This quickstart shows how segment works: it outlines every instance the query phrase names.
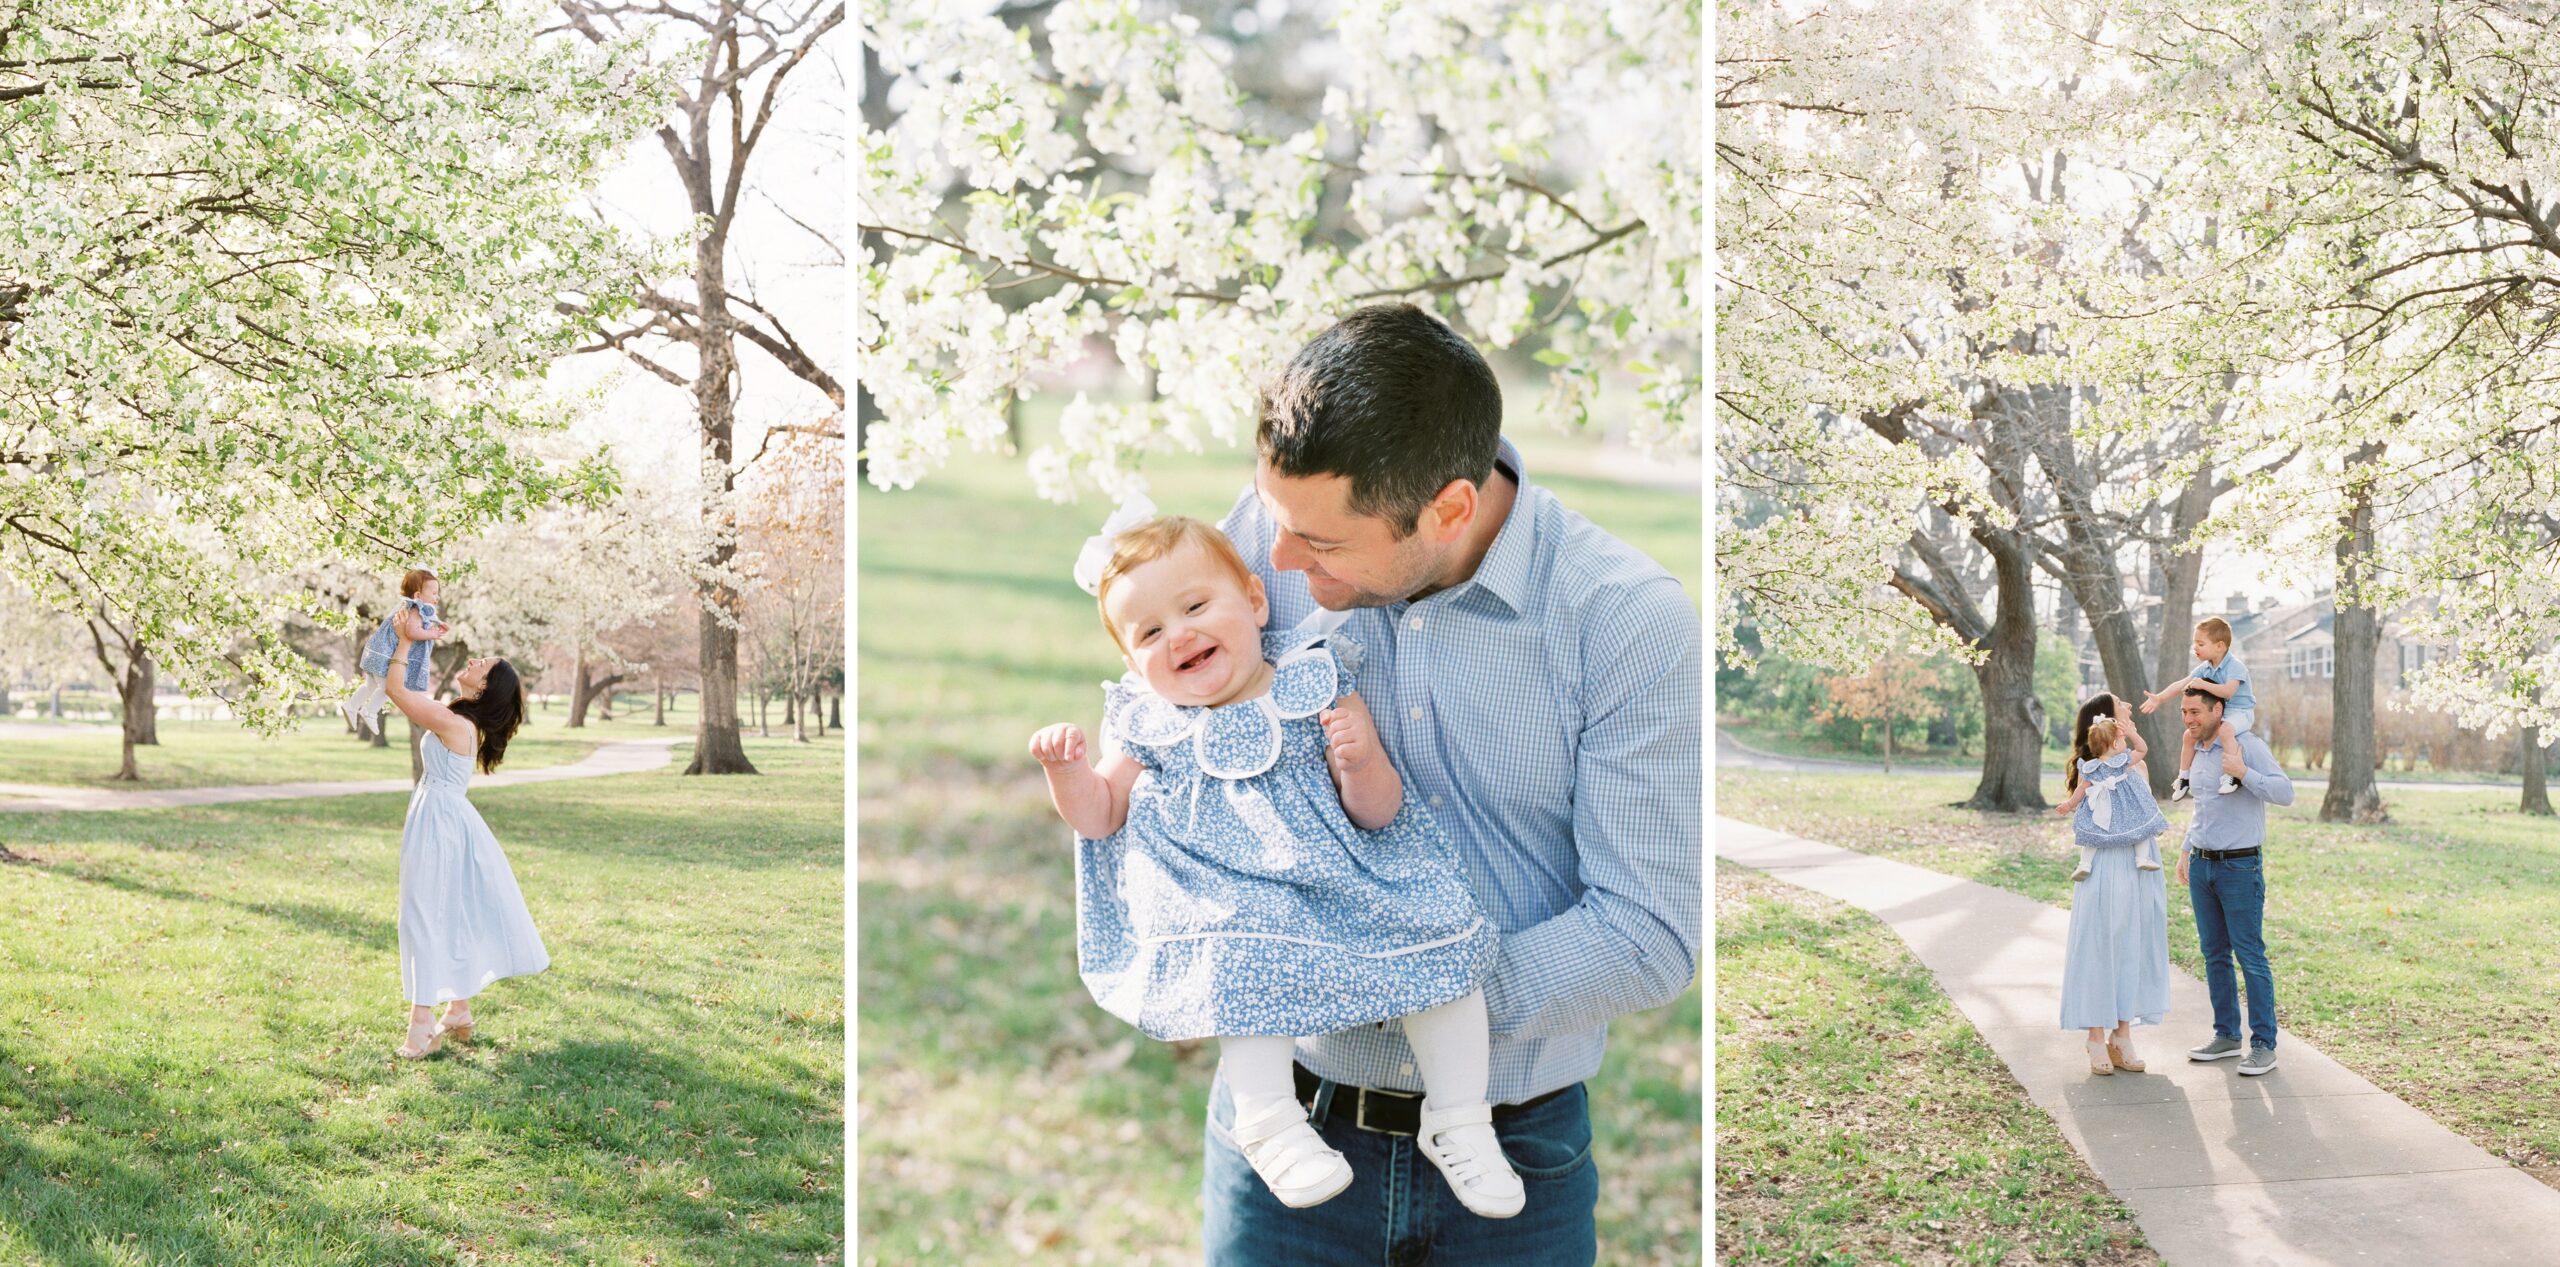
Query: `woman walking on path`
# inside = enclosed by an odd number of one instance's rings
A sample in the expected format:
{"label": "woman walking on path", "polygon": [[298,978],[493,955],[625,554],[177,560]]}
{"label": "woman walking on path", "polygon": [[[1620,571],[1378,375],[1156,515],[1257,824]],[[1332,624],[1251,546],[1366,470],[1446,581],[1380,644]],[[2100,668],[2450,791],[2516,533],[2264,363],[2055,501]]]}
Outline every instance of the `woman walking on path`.
{"label": "woman walking on path", "polygon": [[[2160,1024],[2169,1002],[2165,875],[2159,870],[2138,870],[2135,845],[2165,832],[2167,824],[2142,779],[2140,764],[2145,752],[2128,703],[2102,692],[2080,708],[2075,721],[2070,782],[2103,781],[2079,806],[2074,820],[2077,843],[2095,850],[2088,877],[2074,887],[2060,1011],[2060,1028],[2085,1030],[2092,1074],[2111,1074],[2118,1068],[2139,1073],[2145,1066],[2134,1052],[2132,1026]],[[2091,728],[2107,729],[2101,719],[2109,719],[2126,742],[2110,756],[2099,757],[2091,747]]]}
{"label": "woman walking on path", "polygon": [[[409,808],[401,845],[398,938],[404,996],[412,1003],[407,1040],[396,1054],[403,1059],[422,1059],[450,1039],[469,1039],[474,1027],[468,1001],[492,981],[543,972],[550,960],[499,844],[466,796],[475,754],[481,771],[494,772],[525,713],[520,678],[510,663],[494,656],[471,660],[454,679],[457,698],[447,706],[394,676],[387,683],[390,700],[412,723],[429,733],[419,744],[424,772]],[[403,615],[397,662],[407,656],[415,615]],[[450,1004],[439,1023],[432,1010],[439,1002]]]}

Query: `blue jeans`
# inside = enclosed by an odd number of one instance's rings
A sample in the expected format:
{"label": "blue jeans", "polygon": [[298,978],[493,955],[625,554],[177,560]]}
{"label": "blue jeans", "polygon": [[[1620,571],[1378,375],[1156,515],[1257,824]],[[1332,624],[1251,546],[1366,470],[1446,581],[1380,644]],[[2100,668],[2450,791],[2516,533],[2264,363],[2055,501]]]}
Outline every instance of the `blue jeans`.
{"label": "blue jeans", "polygon": [[1204,1261],[1213,1267],[1589,1267],[1597,1261],[1595,1212],[1598,1190],[1586,1091],[1578,1084],[1533,1109],[1496,1121],[1498,1139],[1526,1187],[1526,1208],[1511,1219],[1488,1220],[1463,1208],[1439,1171],[1415,1148],[1415,1139],[1361,1130],[1344,1113],[1310,1117],[1327,1143],[1343,1153],[1355,1174],[1350,1187],[1322,1205],[1291,1210],[1274,1199],[1231,1140],[1232,1103],[1222,1077],[1213,1084],[1204,1143]]}
{"label": "blue jeans", "polygon": [[2241,1012],[2233,966],[2234,956],[2246,984],[2250,1046],[2276,1047],[2278,1030],[2273,983],[2262,934],[2265,889],[2261,854],[2219,861],[2197,857],[2190,860],[2189,880],[2191,904],[2204,960],[2216,1037],[2238,1040],[2241,1036]]}

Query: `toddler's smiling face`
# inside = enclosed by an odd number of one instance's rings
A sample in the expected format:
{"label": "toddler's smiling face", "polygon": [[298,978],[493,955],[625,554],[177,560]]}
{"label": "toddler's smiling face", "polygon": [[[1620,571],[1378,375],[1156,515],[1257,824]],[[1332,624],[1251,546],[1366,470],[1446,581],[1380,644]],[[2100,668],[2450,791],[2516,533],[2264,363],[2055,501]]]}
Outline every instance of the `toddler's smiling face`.
{"label": "toddler's smiling face", "polygon": [[1131,568],[1116,578],[1106,592],[1104,611],[1124,650],[1124,662],[1166,701],[1185,706],[1222,705],[1241,697],[1257,682],[1263,663],[1260,633],[1268,618],[1268,604],[1259,582],[1242,581],[1204,547],[1188,540],[1162,556]]}

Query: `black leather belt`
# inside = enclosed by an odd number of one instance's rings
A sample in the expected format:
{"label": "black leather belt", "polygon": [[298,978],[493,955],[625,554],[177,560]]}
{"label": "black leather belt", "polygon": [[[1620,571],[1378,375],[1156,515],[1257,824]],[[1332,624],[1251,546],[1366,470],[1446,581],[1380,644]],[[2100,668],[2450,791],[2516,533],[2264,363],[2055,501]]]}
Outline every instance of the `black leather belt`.
{"label": "black leather belt", "polygon": [[[1412,1137],[1418,1133],[1423,1094],[1329,1083],[1301,1065],[1292,1064],[1298,1101],[1307,1108],[1319,1126],[1326,1118],[1317,1112],[1348,1117],[1358,1128],[1381,1134]],[[1581,1084],[1575,1083],[1515,1105],[1495,1104],[1492,1109],[1493,1120],[1498,1123],[1561,1096]]]}
{"label": "black leather belt", "polygon": [[2241,849],[2225,850],[2196,849],[2191,851],[2194,856],[2208,861],[2219,861],[2259,855],[2260,848],[2255,846]]}

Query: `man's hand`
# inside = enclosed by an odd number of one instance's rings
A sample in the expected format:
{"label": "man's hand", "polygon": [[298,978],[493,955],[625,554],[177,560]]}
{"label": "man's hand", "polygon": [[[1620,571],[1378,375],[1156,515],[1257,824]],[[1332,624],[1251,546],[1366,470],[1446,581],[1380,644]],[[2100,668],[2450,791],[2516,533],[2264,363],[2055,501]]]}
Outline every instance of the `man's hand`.
{"label": "man's hand", "polygon": [[1082,764],[1086,756],[1086,741],[1081,728],[1072,723],[1060,723],[1043,728],[1030,739],[1030,752],[1044,767],[1053,768]]}
{"label": "man's hand", "polygon": [[2181,847],[2176,870],[2176,878],[2181,885],[2189,882],[2189,871],[2190,853]]}

